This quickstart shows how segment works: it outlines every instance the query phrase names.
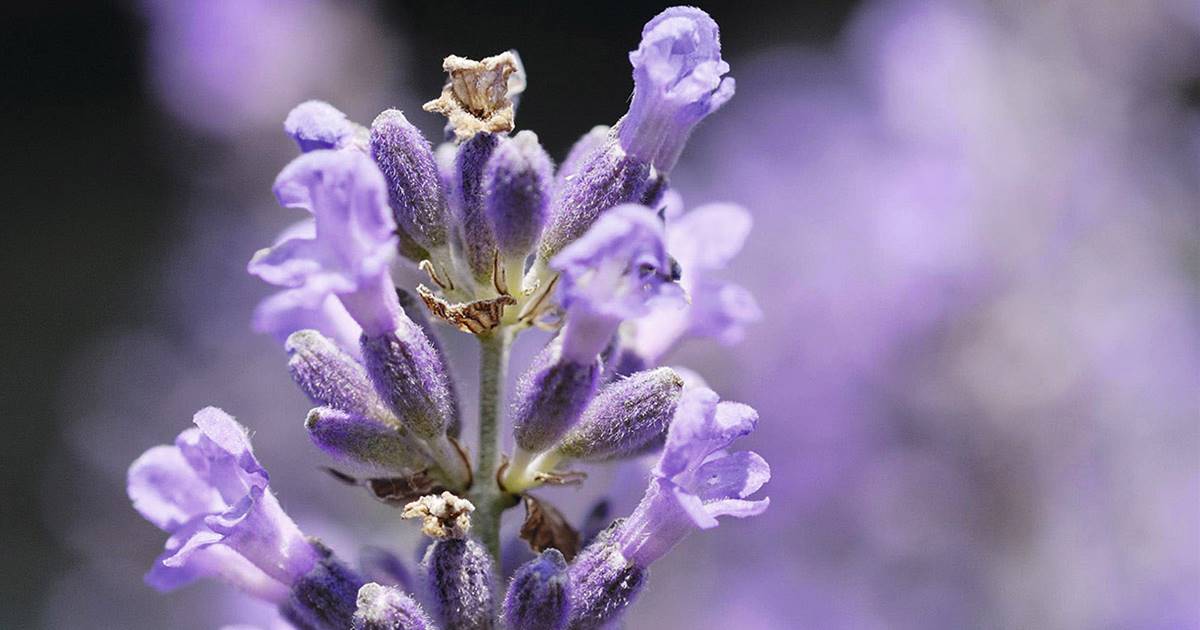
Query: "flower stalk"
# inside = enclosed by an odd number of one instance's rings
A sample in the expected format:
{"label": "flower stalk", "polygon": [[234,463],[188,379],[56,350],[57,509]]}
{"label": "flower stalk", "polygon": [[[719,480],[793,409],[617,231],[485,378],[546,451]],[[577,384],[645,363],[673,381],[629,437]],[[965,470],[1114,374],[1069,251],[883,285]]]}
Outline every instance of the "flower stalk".
{"label": "flower stalk", "polygon": [[516,497],[502,491],[496,480],[499,446],[499,427],[509,353],[513,334],[507,327],[502,327],[489,334],[479,336],[480,345],[479,418],[478,436],[479,440],[475,482],[471,492],[471,499],[476,506],[474,521],[477,534],[497,565],[500,561],[500,525],[503,511],[517,504]]}

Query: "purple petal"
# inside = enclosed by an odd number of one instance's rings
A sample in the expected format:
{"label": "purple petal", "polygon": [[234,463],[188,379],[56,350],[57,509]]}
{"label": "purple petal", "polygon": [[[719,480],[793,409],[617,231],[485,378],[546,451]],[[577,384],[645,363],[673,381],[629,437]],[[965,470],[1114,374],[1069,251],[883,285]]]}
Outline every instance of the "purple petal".
{"label": "purple petal", "polygon": [[714,203],[699,207],[668,223],[667,232],[668,251],[674,256],[683,268],[685,287],[689,273],[693,273],[724,268],[741,250],[752,227],[752,219],[750,213],[742,207],[732,204]]}
{"label": "purple petal", "polygon": [[766,498],[760,500],[726,499],[705,504],[705,508],[712,517],[723,516],[732,516],[738,518],[745,518],[761,514],[769,507],[770,499]]}
{"label": "purple petal", "polygon": [[301,289],[280,291],[266,298],[257,305],[252,318],[252,327],[257,332],[270,334],[282,344],[292,333],[302,330],[315,330],[334,340],[341,349],[357,357],[360,353],[358,340],[362,333],[362,329],[349,314],[339,300],[331,294],[321,295],[319,304],[310,305],[311,297],[310,292]]}
{"label": "purple petal", "polygon": [[295,140],[302,152],[333,148],[355,133],[356,125],[349,120],[345,114],[328,103],[322,101],[312,100],[301,104],[292,109],[284,123],[285,132]]}
{"label": "purple petal", "polygon": [[685,388],[683,395],[670,426],[664,450],[654,471],[655,475],[666,478],[670,478],[684,472],[689,468],[702,462],[705,456],[717,448],[711,446],[711,426],[718,406],[719,398],[715,392],[706,388]]}
{"label": "purple petal", "polygon": [[741,499],[751,495],[764,485],[770,478],[770,468],[766,461],[754,452],[742,451],[707,461],[699,467],[695,474],[695,494],[706,504],[728,498],[736,498]]}
{"label": "purple petal", "polygon": [[127,491],[135,509],[146,519],[161,529],[171,533],[196,516],[221,510],[224,506],[220,496],[200,478],[183,456],[179,449],[173,446],[161,445],[149,449],[132,464],[128,472]]}
{"label": "purple petal", "polygon": [[553,258],[551,266],[560,272],[560,295],[563,306],[569,309],[576,305],[594,315],[620,320],[635,317],[645,312],[647,303],[651,298],[678,290],[670,280],[672,268],[664,246],[662,224],[654,212],[643,206],[627,204],[609,210],[581,237]]}

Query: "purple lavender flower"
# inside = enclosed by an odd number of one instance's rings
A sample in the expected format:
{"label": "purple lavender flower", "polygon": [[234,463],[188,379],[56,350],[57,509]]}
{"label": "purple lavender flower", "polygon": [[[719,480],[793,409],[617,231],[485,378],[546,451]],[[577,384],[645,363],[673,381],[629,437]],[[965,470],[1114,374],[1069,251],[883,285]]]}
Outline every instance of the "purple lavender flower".
{"label": "purple lavender flower", "polygon": [[549,259],[583,234],[602,213],[622,203],[640,203],[656,207],[665,188],[665,177],[675,164],[695,124],[733,97],[734,79],[722,77],[730,68],[721,58],[718,26],[704,11],[691,7],[673,7],[662,12],[645,26],[638,49],[629,54],[634,68],[635,91],[628,113],[615,127],[615,138],[603,138],[600,130],[594,128],[572,154],[553,204],[551,221],[540,247],[534,274],[542,280],[547,278],[544,266]]}
{"label": "purple lavender flower", "polygon": [[610,210],[584,235],[555,257],[550,265],[560,274],[560,303],[567,312],[567,323],[563,333],[562,352],[564,356],[581,363],[593,360],[603,350],[622,321],[643,315],[652,301],[674,301],[679,297],[678,288],[673,282],[673,269],[665,248],[662,222],[648,207],[626,204]]}
{"label": "purple lavender flower", "polygon": [[729,65],[721,59],[718,25],[702,10],[691,7],[672,7],[659,14],[644,27],[638,49],[630,53],[629,58],[634,68],[635,90],[628,114],[617,126],[617,136],[626,152],[651,164],[660,172],[669,172],[674,166],[693,127],[707,115],[719,108],[734,95],[734,79],[722,76],[729,71]]}
{"label": "purple lavender flower", "polygon": [[[281,345],[294,332],[308,329],[315,330],[335,340],[342,349],[357,356],[360,352],[358,341],[363,329],[350,315],[337,297],[331,293],[317,300],[302,287],[280,291],[262,300],[255,309],[252,318],[252,328],[257,332],[271,334]],[[279,235],[274,242],[276,246],[290,239],[315,239],[316,227],[313,219],[305,219],[290,226]]]}
{"label": "purple lavender flower", "polygon": [[[709,456],[733,439],[707,449],[693,447],[698,440],[721,441],[698,430],[663,436],[670,417],[684,412],[709,415],[682,424],[752,422],[737,405],[679,406],[685,381],[672,369],[649,370],[610,384],[592,401],[603,376],[602,352],[612,347],[621,324],[682,303],[679,263],[669,256],[663,213],[655,211],[667,190],[666,176],[693,125],[731,94],[712,19],[696,9],[668,11],[649,25],[633,59],[638,92],[625,123],[611,130],[599,127],[581,141],[558,176],[532,131],[511,136],[516,55],[508,52],[479,62],[451,55],[443,65],[451,77],[441,97],[426,108],[448,114],[459,146],[434,153],[427,140],[395,110],[379,115],[369,133],[329,104],[308,101],[293,110],[284,126],[303,152],[276,177],[275,194],[282,205],[308,209],[313,219],[294,228],[250,261],[248,271],[285,290],[260,306],[255,326],[286,337],[292,377],[315,405],[304,422],[311,440],[388,503],[407,501],[403,517],[422,517],[424,533],[435,538],[422,565],[436,616],[447,627],[489,629],[503,622],[526,628],[596,627],[617,619],[641,588],[648,566],[686,533],[680,511],[749,515],[766,505],[734,506],[766,480],[755,477],[740,490],[732,485],[737,472],[761,476],[756,455]],[[427,627],[432,624],[407,595],[366,581],[291,526],[310,554],[296,571],[266,575],[280,587],[268,593],[284,618],[300,628]],[[579,550],[579,533],[550,501],[525,492],[544,483],[579,483],[585,474],[554,469],[557,462],[628,457],[658,448],[666,441],[667,449],[648,498],[631,519],[599,536],[570,570],[565,562]],[[478,457],[474,463],[448,430],[458,421],[456,390],[431,325],[413,309],[422,308],[481,342]],[[509,419],[502,415],[509,344],[517,334],[533,325],[562,329],[522,378]],[[516,571],[500,611],[494,587],[503,566],[500,521],[505,510],[523,504],[527,514],[519,534],[541,557]],[[744,235],[737,218],[715,221],[712,232],[735,228],[733,245],[680,242],[684,259],[699,272],[689,288],[704,293],[703,272],[720,268]],[[415,286],[420,303],[394,284],[389,268],[398,254],[418,260],[433,287]],[[511,420],[516,450],[501,454],[498,427]],[[729,324],[710,316],[694,327],[710,335]],[[659,335],[674,339],[695,330],[662,326]],[[525,275],[526,258],[536,250],[540,256]],[[254,500],[265,500],[265,472]],[[579,590],[569,588],[571,572],[579,574]],[[551,213],[559,229],[543,231]],[[710,91],[702,88],[707,75],[716,75]],[[582,414],[585,422],[564,440]]]}
{"label": "purple lavender flower", "polygon": [[646,567],[668,551],[694,528],[707,529],[718,526],[716,517],[728,515],[740,518],[761,514],[769,505],[769,499],[747,500],[770,479],[770,467],[760,456],[750,450],[729,454],[723,450],[735,440],[753,431],[759,416],[751,407],[740,403],[720,402],[714,391],[699,386],[685,391],[669,430],[664,450],[652,474],[650,485],[641,503],[615,536],[615,543],[630,562]]}
{"label": "purple lavender flower", "polygon": [[262,599],[278,603],[286,602],[292,585],[314,568],[322,556],[284,512],[268,487],[268,474],[254,457],[245,429],[222,410],[209,406],[194,416],[196,427],[181,432],[173,446],[159,446],[149,449],[131,465],[128,475],[128,493],[136,509],[152,523],[170,534],[165,550],[146,577],[147,583],[161,591],[173,590],[202,577],[216,577]]}
{"label": "purple lavender flower", "polygon": [[364,131],[362,127],[350,121],[345,114],[330,104],[322,101],[313,100],[298,105],[289,113],[284,123],[285,132],[295,140],[300,150],[305,153],[320,149],[333,149],[345,147]]}
{"label": "purple lavender flower", "polygon": [[714,274],[726,267],[742,248],[753,221],[748,211],[734,204],[708,204],[684,213],[677,194],[668,194],[666,208],[666,242],[668,251],[681,269],[680,286],[689,298],[686,305],[659,302],[651,305],[650,312],[624,325],[621,332],[621,350],[633,353],[646,365],[656,365],[682,341],[688,338],[713,338],[724,345],[733,345],[742,340],[745,325],[759,320],[762,314],[753,296],[742,286],[715,278]]}
{"label": "purple lavender flower", "polygon": [[395,320],[402,315],[388,272],[388,266],[396,255],[397,240],[394,221],[389,210],[385,179],[370,158],[357,151],[314,150],[297,158],[280,173],[273,188],[282,206],[306,208],[315,217],[315,232],[311,238],[293,237],[257,253],[248,265],[248,270],[271,284],[300,290],[297,296],[306,306],[317,307],[332,293],[338,296],[349,313],[368,335],[378,335],[395,330]]}
{"label": "purple lavender flower", "polygon": [[693,530],[717,527],[717,517],[729,515],[741,518],[761,514],[769,504],[769,499],[753,500],[746,499],[770,479],[770,469],[764,459],[752,452],[727,453],[723,450],[735,440],[753,431],[758,415],[752,408],[738,403],[720,402],[716,394],[704,387],[686,389],[668,433],[665,448],[653,472],[646,494],[632,515],[600,535],[575,561],[570,574],[575,590],[571,628],[597,628],[616,620],[636,595],[645,579],[645,570]]}

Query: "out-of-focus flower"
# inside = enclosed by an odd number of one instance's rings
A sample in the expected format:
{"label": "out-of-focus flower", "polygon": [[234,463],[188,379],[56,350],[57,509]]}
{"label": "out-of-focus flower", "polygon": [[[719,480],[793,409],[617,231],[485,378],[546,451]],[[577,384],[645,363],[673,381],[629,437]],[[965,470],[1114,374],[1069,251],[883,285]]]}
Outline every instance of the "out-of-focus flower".
{"label": "out-of-focus flower", "polygon": [[316,565],[319,555],[288,516],[268,488],[268,475],[254,456],[245,429],[222,411],[210,406],[195,415],[196,428],[187,429],[177,437],[175,445],[153,447],[134,462],[129,471],[128,491],[135,508],[148,520],[170,534],[165,551],[147,577],[147,582],[160,590],[172,590],[202,577],[218,577],[265,600],[283,603],[292,585]]}

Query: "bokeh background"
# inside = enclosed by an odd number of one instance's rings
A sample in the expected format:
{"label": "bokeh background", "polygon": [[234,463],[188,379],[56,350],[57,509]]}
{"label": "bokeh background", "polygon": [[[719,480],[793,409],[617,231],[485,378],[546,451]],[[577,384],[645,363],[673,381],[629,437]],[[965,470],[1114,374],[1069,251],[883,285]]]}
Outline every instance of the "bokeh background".
{"label": "bokeh background", "polygon": [[[700,371],[723,396],[756,405],[764,419],[747,444],[772,462],[771,508],[765,516],[695,535],[653,569],[650,586],[628,620],[629,628],[1200,628],[1200,4],[1193,0],[896,0],[776,2],[700,2],[717,20],[739,94],[695,133],[674,178],[687,204],[733,200],[751,209],[756,226],[728,277],[752,289],[766,314],[737,348],[694,342],[671,359]],[[214,628],[235,622],[272,627],[272,611],[216,585],[202,585],[162,597],[140,583],[164,537],[127,507],[123,470],[144,448],[170,440],[200,406],[221,405],[255,430],[255,445],[285,506],[304,528],[351,556],[358,541],[386,545],[410,555],[415,540],[391,510],[327,480],[299,425],[307,405],[288,380],[279,346],[248,331],[249,310],[268,290],[243,273],[248,256],[297,216],[272,200],[269,182],[295,151],[280,126],[289,107],[306,98],[328,99],[362,123],[394,105],[435,138],[441,121],[418,108],[441,89],[440,57],[519,49],[531,80],[517,117],[559,158],[582,132],[620,117],[632,87],[626,54],[660,4],[362,3],[327,0],[146,0],[112,4],[7,7],[0,25],[4,90],[4,219],[3,400],[0,628]],[[642,484],[634,468],[594,476],[585,489],[556,496],[576,518],[605,488],[621,513],[635,503]],[[473,348],[447,334],[455,369],[473,374]],[[531,337],[517,351],[517,362],[537,348]]]}

